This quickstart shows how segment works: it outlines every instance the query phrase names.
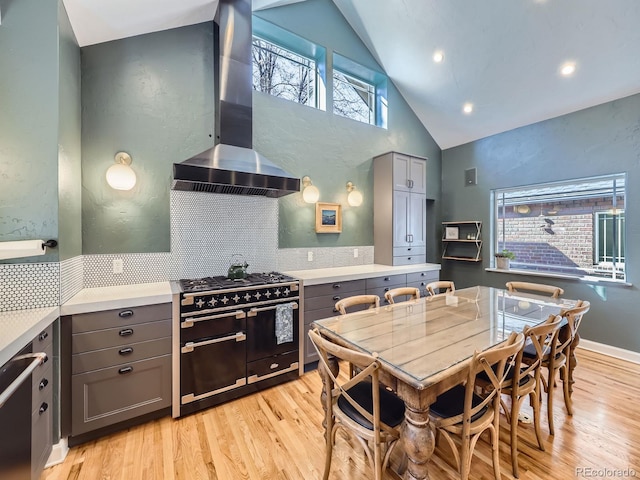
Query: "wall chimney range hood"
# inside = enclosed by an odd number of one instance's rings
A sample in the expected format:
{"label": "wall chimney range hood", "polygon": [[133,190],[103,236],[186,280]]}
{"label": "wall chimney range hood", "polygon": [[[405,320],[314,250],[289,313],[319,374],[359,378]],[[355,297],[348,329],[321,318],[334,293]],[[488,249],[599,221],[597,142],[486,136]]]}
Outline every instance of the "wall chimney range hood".
{"label": "wall chimney range hood", "polygon": [[203,192],[278,197],[300,191],[300,179],[291,175],[252,149],[252,19],[251,0],[220,0],[214,24],[214,39],[219,39],[214,45],[214,74],[216,106],[216,133],[217,143],[214,147],[180,163],[174,163],[172,189]]}

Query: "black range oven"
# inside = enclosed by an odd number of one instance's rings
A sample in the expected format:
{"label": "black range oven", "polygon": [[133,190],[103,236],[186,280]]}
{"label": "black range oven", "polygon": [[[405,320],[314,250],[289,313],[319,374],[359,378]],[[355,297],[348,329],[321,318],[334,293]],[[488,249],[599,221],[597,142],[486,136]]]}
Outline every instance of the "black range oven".
{"label": "black range oven", "polygon": [[180,281],[180,293],[174,302],[173,368],[173,418],[209,407],[254,391],[296,378],[299,374],[299,283],[296,279],[274,272],[263,274],[249,274],[244,280],[230,280],[225,277],[212,277]]}

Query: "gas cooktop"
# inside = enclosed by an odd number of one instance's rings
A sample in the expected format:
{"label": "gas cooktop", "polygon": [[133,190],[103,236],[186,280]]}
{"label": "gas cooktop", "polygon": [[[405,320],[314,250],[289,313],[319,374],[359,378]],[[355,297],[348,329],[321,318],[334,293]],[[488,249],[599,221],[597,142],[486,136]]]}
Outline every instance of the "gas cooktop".
{"label": "gas cooktop", "polygon": [[183,279],[179,280],[180,285],[184,293],[236,288],[240,289],[249,286],[274,284],[298,281],[287,275],[277,272],[270,272],[266,273],[249,273],[245,279],[233,280],[223,276],[206,277],[195,279]]}

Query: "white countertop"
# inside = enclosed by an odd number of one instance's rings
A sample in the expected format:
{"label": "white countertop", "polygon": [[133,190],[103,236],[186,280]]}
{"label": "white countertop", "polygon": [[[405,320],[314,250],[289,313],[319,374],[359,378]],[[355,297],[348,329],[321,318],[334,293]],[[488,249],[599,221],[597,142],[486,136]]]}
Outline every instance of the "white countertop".
{"label": "white countertop", "polygon": [[60,307],[38,308],[4,312],[0,312],[0,366],[9,360],[36,336],[60,316],[98,311],[163,303],[172,302],[173,286],[170,282],[152,283],[104,287],[83,289]]}
{"label": "white countertop", "polygon": [[83,289],[60,307],[61,315],[76,314],[139,306],[172,302],[172,286],[170,282],[159,282],[157,283],[150,283],[114,286]]}
{"label": "white countertop", "polygon": [[0,312],[0,367],[8,361],[25,346],[54,321],[59,317],[59,307],[47,307],[13,311]]}
{"label": "white countertop", "polygon": [[341,267],[325,268],[306,270],[288,271],[284,273],[302,280],[304,285],[314,285],[331,282],[355,280],[380,276],[421,272],[428,271],[438,271],[442,268],[440,264],[424,263],[420,264],[401,266],[393,266],[377,264],[373,264]]}

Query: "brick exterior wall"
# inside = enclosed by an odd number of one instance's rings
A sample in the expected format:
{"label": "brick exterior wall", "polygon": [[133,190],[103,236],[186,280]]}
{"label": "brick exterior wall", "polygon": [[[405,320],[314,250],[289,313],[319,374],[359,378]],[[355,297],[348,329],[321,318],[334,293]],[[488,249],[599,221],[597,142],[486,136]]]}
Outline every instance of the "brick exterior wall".
{"label": "brick exterior wall", "polygon": [[[511,262],[515,268],[532,268],[522,264],[540,264],[549,265],[550,269],[568,273],[593,269],[595,241],[594,231],[595,213],[612,209],[611,198],[594,198],[588,199],[530,205],[531,209],[528,213],[520,214],[515,207],[507,207],[505,213],[506,221],[505,234],[506,248],[516,254],[516,259]],[[503,248],[502,226],[503,218],[498,218],[499,248]],[[622,197],[618,201],[618,208],[623,209]]]}

